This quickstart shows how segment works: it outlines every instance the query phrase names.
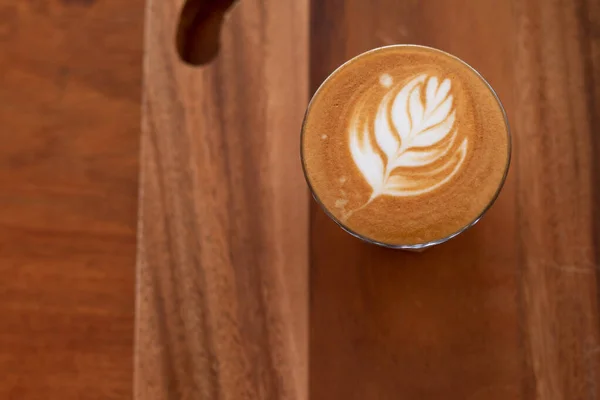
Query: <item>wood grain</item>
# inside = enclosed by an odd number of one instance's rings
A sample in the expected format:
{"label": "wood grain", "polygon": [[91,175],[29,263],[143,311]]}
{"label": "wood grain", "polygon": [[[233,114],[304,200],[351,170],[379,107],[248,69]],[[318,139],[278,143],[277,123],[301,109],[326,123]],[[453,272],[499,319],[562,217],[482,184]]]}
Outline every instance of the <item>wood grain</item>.
{"label": "wood grain", "polygon": [[223,27],[220,53],[212,63],[201,68],[188,66],[178,58],[175,43],[177,24],[183,1],[148,0],[145,61],[138,268],[138,287],[135,396],[139,399],[306,399],[308,228],[308,197],[298,161],[299,128],[307,99],[308,10],[306,1],[243,0],[230,12]]}
{"label": "wood grain", "polygon": [[403,253],[367,246],[344,234],[313,204],[311,216],[310,394],[312,399],[406,399],[594,399],[599,397],[598,259],[598,187],[600,172],[597,155],[598,103],[598,1],[463,1],[397,2],[382,0],[371,2],[312,1],[311,5],[311,85],[312,91],[340,62],[370,48],[391,43],[414,43],[434,46],[458,55],[479,70],[500,93],[513,128],[514,156],[509,179],[497,203],[479,225],[457,239],[421,254]]}
{"label": "wood grain", "polygon": [[0,399],[131,399],[134,291],[135,227],[137,200],[142,45],[143,1],[52,1],[40,0],[22,1],[0,0],[0,206]]}
{"label": "wood grain", "polygon": [[[139,399],[187,398],[436,399],[598,399],[600,394],[599,375],[598,263],[600,258],[600,164],[599,160],[600,48],[599,42],[600,2],[596,0],[370,1],[312,0],[309,13],[304,2],[242,1],[225,24],[221,53],[211,65],[198,69],[183,65],[177,58],[173,42],[181,1],[167,4],[154,0],[148,5],[140,225],[136,394]],[[394,251],[363,244],[343,232],[311,202],[310,246],[307,250],[306,197],[296,158],[299,120],[307,97],[338,64],[372,47],[396,43],[414,43],[434,46],[458,55],[479,70],[497,91],[506,108],[513,131],[513,164],[501,197],[480,224],[454,240],[420,254]],[[304,279],[308,254],[311,260],[308,288]],[[307,296],[310,336],[305,326]],[[310,49],[303,47],[310,33]]]}
{"label": "wood grain", "polygon": [[519,36],[516,45],[515,81],[529,83],[516,90],[515,135],[519,150],[516,154],[517,194],[515,205],[520,228],[517,235],[521,278],[524,337],[536,397],[546,399],[576,399],[599,398],[599,345],[597,267],[594,248],[600,245],[594,235],[593,215],[598,204],[591,189],[597,184],[600,171],[593,168],[591,148],[595,130],[592,126],[592,116],[599,111],[593,109],[587,92],[594,83],[588,71],[599,66],[591,64],[588,32],[590,25],[585,3],[528,1],[515,8]]}

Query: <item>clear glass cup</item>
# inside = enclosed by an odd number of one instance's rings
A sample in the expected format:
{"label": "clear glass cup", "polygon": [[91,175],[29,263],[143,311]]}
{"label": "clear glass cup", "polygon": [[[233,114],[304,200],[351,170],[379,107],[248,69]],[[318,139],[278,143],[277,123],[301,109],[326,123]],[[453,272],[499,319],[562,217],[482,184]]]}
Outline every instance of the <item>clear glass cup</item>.
{"label": "clear glass cup", "polygon": [[[459,235],[477,223],[495,202],[505,182],[509,169],[511,158],[511,148],[512,146],[510,128],[507,116],[504,108],[496,92],[483,76],[478,71],[461,59],[453,55],[438,49],[417,45],[394,45],[375,48],[359,55],[347,61],[331,73],[321,84],[309,102],[304,118],[301,131],[301,138],[300,155],[305,178],[313,197],[327,216],[345,231],[351,235],[365,242],[388,248],[418,251],[430,247],[443,243]],[[381,242],[357,233],[337,218],[322,202],[312,186],[307,172],[306,161],[304,154],[304,138],[306,122],[315,98],[333,76],[347,64],[360,57],[367,55],[371,52],[393,47],[412,47],[433,50],[444,54],[458,61],[475,74],[487,87],[497,102],[503,116],[506,128],[508,152],[504,169],[504,173],[499,183],[496,191],[489,202],[476,217],[456,231],[440,239],[430,241],[416,244],[393,244]]]}

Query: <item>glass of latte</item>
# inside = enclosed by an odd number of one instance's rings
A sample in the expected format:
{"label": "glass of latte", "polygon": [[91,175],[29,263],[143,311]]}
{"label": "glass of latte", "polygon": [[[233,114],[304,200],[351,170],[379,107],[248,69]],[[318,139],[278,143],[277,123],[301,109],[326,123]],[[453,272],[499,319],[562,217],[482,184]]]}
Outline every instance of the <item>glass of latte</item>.
{"label": "glass of latte", "polygon": [[394,45],[375,49],[355,57],[338,68],[322,83],[310,102],[302,125],[301,156],[305,176],[314,197],[328,216],[349,233],[365,241],[388,247],[406,249],[420,249],[441,243],[459,234],[475,224],[495,201],[505,180],[510,162],[511,142],[506,114],[495,92],[479,73],[457,57],[433,48],[413,45]]}

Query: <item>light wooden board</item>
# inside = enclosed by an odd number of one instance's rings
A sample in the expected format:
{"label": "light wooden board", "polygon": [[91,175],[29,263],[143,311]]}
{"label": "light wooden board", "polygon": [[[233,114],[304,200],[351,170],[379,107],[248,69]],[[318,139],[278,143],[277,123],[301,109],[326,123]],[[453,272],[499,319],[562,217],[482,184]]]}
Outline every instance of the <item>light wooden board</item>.
{"label": "light wooden board", "polygon": [[177,55],[175,37],[182,1],[148,0],[145,45],[142,152],[139,230],[137,335],[135,392],[138,399],[306,399],[307,331],[308,196],[298,161],[299,128],[307,100],[308,9],[306,1],[242,1],[229,13],[223,27],[221,49],[215,61],[199,68],[184,64]]}

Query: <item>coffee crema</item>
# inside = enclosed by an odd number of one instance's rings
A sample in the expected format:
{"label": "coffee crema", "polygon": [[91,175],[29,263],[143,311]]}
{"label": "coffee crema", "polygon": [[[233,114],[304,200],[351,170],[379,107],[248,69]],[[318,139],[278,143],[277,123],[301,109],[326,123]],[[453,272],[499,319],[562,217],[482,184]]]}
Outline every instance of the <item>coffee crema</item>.
{"label": "coffee crema", "polygon": [[495,199],[505,179],[510,157],[510,138],[505,113],[493,90],[477,72],[456,57],[435,49],[421,46],[398,45],[375,49],[353,58],[331,74],[317,91],[310,103],[303,123],[301,148],[304,171],[314,196],[328,214],[345,229],[356,236],[384,245],[400,247],[419,247],[444,241],[476,222]]}

